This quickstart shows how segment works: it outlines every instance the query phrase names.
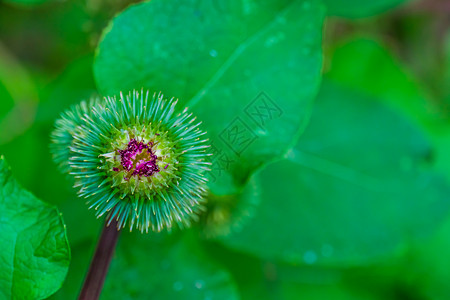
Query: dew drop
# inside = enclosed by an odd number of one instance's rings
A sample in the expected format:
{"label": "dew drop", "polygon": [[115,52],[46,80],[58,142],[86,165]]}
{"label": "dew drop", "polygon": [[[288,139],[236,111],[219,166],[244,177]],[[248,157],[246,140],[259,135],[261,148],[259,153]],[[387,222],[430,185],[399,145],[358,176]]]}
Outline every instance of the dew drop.
{"label": "dew drop", "polygon": [[316,262],[317,260],[317,255],[314,251],[310,250],[308,251],[306,251],[303,257],[304,262],[307,264],[312,264]]}
{"label": "dew drop", "polygon": [[195,283],[195,287],[198,289],[202,289],[204,287],[205,283],[203,280],[197,280]]}
{"label": "dew drop", "polygon": [[209,53],[210,56],[213,57],[217,57],[218,53],[215,49],[211,49]]}
{"label": "dew drop", "polygon": [[213,297],[214,295],[212,291],[206,291],[205,293],[204,300],[211,300],[215,297]]}
{"label": "dew drop", "polygon": [[280,31],[276,33],[276,35],[271,36],[266,39],[264,44],[267,48],[272,46],[278,43],[284,39],[285,39],[285,33],[281,31]]}
{"label": "dew drop", "polygon": [[272,37],[268,37],[265,42],[265,44],[264,42],[265,47],[270,47],[276,43],[277,41],[276,37],[274,36],[270,36]]}

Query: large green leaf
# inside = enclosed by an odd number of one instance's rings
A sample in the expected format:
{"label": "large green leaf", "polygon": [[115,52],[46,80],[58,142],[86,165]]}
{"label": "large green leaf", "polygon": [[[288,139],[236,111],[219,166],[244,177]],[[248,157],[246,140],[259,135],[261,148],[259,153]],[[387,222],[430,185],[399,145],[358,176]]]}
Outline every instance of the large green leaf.
{"label": "large green leaf", "polygon": [[339,43],[332,53],[332,60],[331,69],[328,71],[327,76],[340,83],[353,89],[357,89],[374,96],[396,109],[406,113],[413,120],[420,123],[427,123],[430,118],[438,113],[433,108],[431,104],[424,96],[425,94],[419,82],[408,69],[403,66],[400,60],[393,55],[381,42],[371,39],[363,37],[354,37],[343,43]]}
{"label": "large green leaf", "polygon": [[[357,38],[351,40],[337,48],[333,55],[333,67],[328,75],[348,86],[375,95],[382,96],[386,103],[398,110],[404,112],[430,135],[434,146],[434,153],[433,158],[435,168],[445,173],[450,179],[450,154],[448,150],[450,146],[450,125],[446,117],[430,98],[408,69],[385,45],[367,39]],[[448,299],[450,295],[450,289],[448,283],[448,271],[450,267],[450,258],[441,254],[450,252],[450,217],[445,222],[428,243],[419,244],[403,263],[396,267],[398,274],[404,274],[402,281],[421,290],[421,293],[430,299]],[[450,46],[447,54],[450,59]],[[386,276],[385,270],[381,276]],[[443,88],[445,93],[445,84]]]}
{"label": "large green leaf", "polygon": [[199,241],[188,234],[180,238],[180,235],[172,236],[171,241],[157,234],[143,235],[137,233],[129,235],[122,235],[119,248],[106,281],[104,291],[101,299],[162,299],[240,299],[233,279],[225,269],[219,266],[210,258],[206,255],[198,245]]}
{"label": "large green leaf", "polygon": [[372,16],[386,11],[395,7],[402,3],[406,2],[408,0],[372,0],[368,1],[354,0],[322,0],[327,6],[328,10],[328,14],[334,16],[338,16],[350,18],[360,18]]}
{"label": "large green leaf", "polygon": [[213,145],[214,158],[210,182],[211,188],[216,194],[233,194],[254,169],[282,155],[293,144],[307,120],[320,79],[321,59],[321,34],[324,11],[319,1],[299,0],[232,1],[164,0],[152,0],[129,8],[115,18],[106,30],[97,50],[94,72],[99,90],[106,95],[143,87],[179,98],[181,106],[189,106],[203,123],[203,127],[208,133]]}
{"label": "large green leaf", "polygon": [[[9,158],[10,165],[13,170],[27,169],[27,172],[17,172],[15,176],[19,182],[39,198],[45,198],[48,203],[56,204],[74,201],[76,194],[66,176],[61,176],[52,160],[49,150],[50,138],[50,133],[53,128],[54,122],[63,110],[69,108],[73,103],[78,103],[83,99],[87,99],[95,93],[95,84],[92,72],[93,55],[88,55],[80,58],[69,64],[62,74],[40,91],[36,117],[33,124],[23,133],[19,135],[9,142],[0,146],[0,152]],[[13,123],[8,123],[8,129],[23,121],[11,115]],[[2,94],[0,82],[0,102],[8,102],[8,98]],[[24,99],[30,98],[25,94],[19,95],[15,98]],[[75,216],[72,212],[66,216],[66,220]],[[83,202],[86,216],[89,215]],[[33,155],[30,155],[29,149],[33,149]],[[0,103],[0,117],[2,106]],[[83,230],[76,233],[83,234]],[[15,107],[21,107],[20,103]]]}
{"label": "large green leaf", "polygon": [[62,218],[56,208],[44,203],[22,188],[11,175],[11,171],[7,165],[4,158],[0,156],[0,249],[0,299],[43,299],[55,292],[61,285],[67,272],[70,258],[70,251]]}
{"label": "large green leaf", "polygon": [[73,197],[60,205],[60,210],[65,214],[65,222],[67,226],[67,234],[70,241],[71,249],[71,259],[69,268],[66,279],[60,290],[50,297],[50,299],[61,300],[72,299],[79,295],[81,288],[90,264],[99,238],[99,234],[104,223],[104,219],[98,219],[92,214],[88,210],[85,203],[78,198]]}
{"label": "large green leaf", "polygon": [[424,88],[403,63],[384,45],[376,41],[365,38],[354,38],[341,45],[334,50],[332,67],[327,75],[333,79],[350,88],[362,91],[376,97],[397,111],[404,114],[423,129],[430,137],[434,147],[433,158],[435,168],[444,173],[450,178],[450,135],[450,123],[446,114],[429,96]]}
{"label": "large green leaf", "polygon": [[210,194],[207,197],[206,209],[201,218],[201,223],[203,234],[206,238],[212,239],[219,236],[225,236],[235,231],[239,231],[247,222],[251,221],[254,212],[260,201],[259,192],[259,187],[251,178],[241,192],[233,195],[217,196]]}
{"label": "large green leaf", "polygon": [[251,256],[220,247],[215,243],[207,243],[206,251],[218,259],[229,269],[239,286],[241,293],[241,299],[246,299],[251,300],[255,299],[262,300],[295,299],[305,300],[328,299],[337,300],[341,299],[350,300],[357,299],[361,300],[366,299],[389,299],[383,296],[383,291],[379,292],[375,289],[368,290],[359,279],[348,282],[343,280],[346,272],[340,269],[332,268],[322,268],[315,266],[293,265],[282,264],[264,260]]}
{"label": "large green leaf", "polygon": [[259,175],[262,203],[255,213],[255,217],[240,233],[236,233],[222,240],[229,246],[264,257],[299,263],[335,265],[362,265],[380,259],[401,250],[412,240],[426,236],[436,228],[448,213],[449,204],[448,197],[450,189],[443,179],[427,170],[426,165],[430,155],[430,147],[418,130],[403,118],[382,106],[371,98],[328,83],[322,89],[311,121],[300,142],[285,160],[266,167]]}

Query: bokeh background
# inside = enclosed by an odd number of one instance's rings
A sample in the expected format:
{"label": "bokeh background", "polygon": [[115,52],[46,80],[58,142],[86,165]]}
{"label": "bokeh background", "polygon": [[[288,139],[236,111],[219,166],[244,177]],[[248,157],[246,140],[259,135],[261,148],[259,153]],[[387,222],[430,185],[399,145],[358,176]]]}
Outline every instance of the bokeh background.
{"label": "bokeh background", "polygon": [[[341,1],[325,0],[327,15],[323,31],[323,78],[310,123],[290,159],[310,168],[314,174],[300,173],[282,162],[268,167],[262,173],[264,198],[275,199],[279,205],[261,203],[259,214],[247,221],[251,225],[225,247],[215,240],[192,238],[198,228],[184,236],[185,244],[177,245],[177,236],[128,234],[122,236],[119,250],[105,288],[104,299],[176,299],[450,299],[450,120],[450,4],[449,0],[388,1]],[[49,153],[50,133],[60,113],[76,103],[98,93],[93,73],[94,53],[103,30],[112,18],[133,2],[116,0],[34,1],[11,1],[0,1],[0,153],[5,156],[17,180],[40,199],[58,206],[65,220],[72,252],[72,261],[64,286],[50,299],[72,299],[76,297],[93,251],[102,222],[96,219],[74,192],[68,179],[59,173]],[[298,257],[290,252],[283,233],[294,231],[300,244],[305,240],[322,246],[317,249],[304,252]],[[193,289],[201,289],[206,282],[227,278],[227,286],[216,286],[201,294],[176,294],[185,290],[183,279],[195,279]],[[298,153],[318,153],[336,164],[327,167],[330,173],[326,179],[319,176],[324,162]],[[218,266],[201,272],[207,280],[196,280],[196,266],[203,264]],[[401,185],[398,193],[379,192],[369,195],[362,190],[388,190]],[[256,235],[262,242],[253,247],[242,242]],[[404,178],[404,173],[411,173],[412,165],[420,170],[420,174]],[[333,259],[338,247],[347,247],[345,254]],[[314,198],[312,203],[297,204],[296,198]],[[170,258],[186,267],[174,271]],[[291,189],[297,181],[306,183],[304,189]],[[285,259],[277,260],[273,253],[282,253],[286,247]],[[341,245],[322,243],[331,236]],[[382,177],[384,181],[375,181],[361,173]],[[158,243],[160,239],[169,240],[170,247]],[[431,181],[435,182],[431,188],[419,188]],[[283,174],[281,178],[269,178],[275,172]],[[171,274],[178,274],[180,281],[174,280]],[[343,182],[333,181],[337,175]],[[380,239],[387,243],[376,244]]]}

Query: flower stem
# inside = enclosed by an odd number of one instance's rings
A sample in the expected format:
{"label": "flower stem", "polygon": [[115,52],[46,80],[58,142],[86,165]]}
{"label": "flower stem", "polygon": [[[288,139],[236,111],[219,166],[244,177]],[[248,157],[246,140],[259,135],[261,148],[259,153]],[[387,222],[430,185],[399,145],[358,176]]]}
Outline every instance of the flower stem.
{"label": "flower stem", "polygon": [[98,300],[103,286],[110,263],[116,246],[120,231],[117,228],[117,221],[114,219],[110,221],[107,219],[104,226],[92,260],[78,300]]}

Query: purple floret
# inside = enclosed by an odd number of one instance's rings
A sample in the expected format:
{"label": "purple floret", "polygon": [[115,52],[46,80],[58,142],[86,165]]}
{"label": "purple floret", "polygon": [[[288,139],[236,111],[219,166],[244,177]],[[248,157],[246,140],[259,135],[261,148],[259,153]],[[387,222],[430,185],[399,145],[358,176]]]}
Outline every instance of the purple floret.
{"label": "purple floret", "polygon": [[133,170],[133,175],[148,177],[159,171],[159,169],[157,165],[156,164],[156,158],[155,160],[147,161],[145,161],[141,160],[137,165],[134,171]]}
{"label": "purple floret", "polygon": [[[148,177],[160,171],[156,163],[157,157],[152,151],[153,142],[150,142],[147,144],[132,139],[128,144],[126,149],[122,150],[117,150],[121,157],[121,164],[124,169],[128,172],[132,172],[131,175],[134,176],[139,176]],[[144,159],[139,159],[139,161],[135,161],[137,156],[143,153],[144,149],[148,152],[139,158],[146,158]],[[114,171],[118,171],[118,168],[113,168]],[[125,180],[129,180],[129,178],[124,178]]]}

